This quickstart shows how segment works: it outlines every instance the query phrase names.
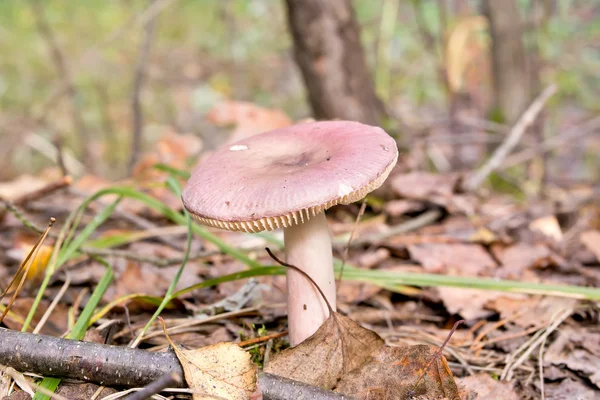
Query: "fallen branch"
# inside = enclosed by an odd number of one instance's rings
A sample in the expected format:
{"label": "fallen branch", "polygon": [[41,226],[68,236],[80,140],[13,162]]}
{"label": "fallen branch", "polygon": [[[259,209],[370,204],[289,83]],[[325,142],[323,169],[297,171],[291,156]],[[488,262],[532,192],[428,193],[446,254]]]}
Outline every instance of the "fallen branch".
{"label": "fallen branch", "polygon": [[69,186],[73,181],[71,177],[67,175],[62,177],[56,181],[50,183],[38,189],[28,193],[22,195],[13,200],[13,204],[16,206],[24,206],[30,202],[34,201],[39,200],[59,190]]}
{"label": "fallen branch", "polygon": [[[143,387],[160,380],[166,375],[174,373],[183,376],[183,369],[174,352],[157,353],[121,346],[115,346],[71,340],[42,335],[14,331],[0,328],[0,364],[9,366],[19,371],[26,371],[48,376],[66,377],[107,386],[136,387]],[[308,398],[316,400],[351,400],[350,397],[270,374],[260,373],[258,377],[259,388],[265,400],[282,400],[296,398]],[[175,382],[174,387],[184,387],[184,382]]]}
{"label": "fallen branch", "polygon": [[536,119],[545,104],[558,88],[554,84],[549,86],[539,95],[522,115],[511,130],[506,139],[496,150],[489,160],[477,171],[468,178],[464,185],[464,189],[468,191],[476,190],[487,177],[493,172],[500,167],[508,155],[516,146],[527,129]]}
{"label": "fallen branch", "polygon": [[508,157],[502,164],[503,170],[528,161],[538,156],[545,154],[563,146],[568,146],[569,144],[578,143],[578,140],[583,138],[588,135],[595,133],[600,129],[600,117],[595,117],[585,122],[572,127],[562,134],[548,139],[541,144],[537,150],[534,150],[529,148],[521,151]]}
{"label": "fallen branch", "polygon": [[[432,209],[416,217],[392,227],[386,231],[369,235],[355,239],[351,242],[345,245],[349,247],[358,247],[366,245],[370,245],[379,243],[384,240],[394,236],[405,234],[417,230],[434,222],[443,215],[439,209]],[[335,243],[335,245],[341,245],[341,243]]]}

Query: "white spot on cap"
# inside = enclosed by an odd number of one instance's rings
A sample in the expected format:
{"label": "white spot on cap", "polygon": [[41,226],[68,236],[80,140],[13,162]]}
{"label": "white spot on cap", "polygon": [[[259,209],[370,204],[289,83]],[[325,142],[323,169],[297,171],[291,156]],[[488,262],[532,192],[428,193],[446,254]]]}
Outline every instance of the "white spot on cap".
{"label": "white spot on cap", "polygon": [[341,197],[345,196],[349,194],[353,191],[353,188],[350,186],[343,184],[339,184],[338,189],[338,196]]}
{"label": "white spot on cap", "polygon": [[229,148],[230,151],[243,151],[248,149],[248,146],[246,145],[234,145]]}

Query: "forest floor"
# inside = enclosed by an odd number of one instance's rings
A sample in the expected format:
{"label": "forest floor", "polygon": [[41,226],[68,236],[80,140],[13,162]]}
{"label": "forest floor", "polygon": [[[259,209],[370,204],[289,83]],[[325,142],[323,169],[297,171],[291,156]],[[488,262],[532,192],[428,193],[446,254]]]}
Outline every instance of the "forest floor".
{"label": "forest floor", "polygon": [[[466,176],[459,174],[434,174],[415,170],[411,154],[402,156],[386,183],[361,203],[335,207],[327,212],[336,258],[347,260],[338,291],[338,311],[378,335],[390,346],[406,347],[421,344],[441,346],[458,320],[465,320],[453,333],[442,351],[465,399],[471,391],[486,399],[538,399],[542,392],[546,399],[594,399],[600,391],[600,312],[600,223],[596,192],[589,186],[560,191],[562,202],[544,200],[519,202],[510,196],[464,190]],[[77,322],[86,317],[81,333],[87,341],[125,345],[135,342],[140,348],[164,352],[170,345],[157,321],[146,327],[167,292],[168,304],[161,314],[172,341],[185,348],[199,348],[221,342],[244,342],[255,363],[262,366],[286,347],[285,279],[280,268],[266,268],[259,273],[247,272],[275,264],[263,249],[268,246],[281,255],[281,232],[254,235],[210,229],[191,223],[192,240],[187,247],[188,224],[177,193],[186,180],[186,159],[200,144],[191,137],[166,134],[138,165],[133,178],[116,184],[91,175],[72,181],[54,167],[37,177],[25,175],[0,185],[0,194],[6,207],[0,219],[0,281],[5,289],[51,217],[57,220],[37,254],[16,297],[10,293],[2,299],[2,310],[9,308],[2,324],[11,329],[32,331],[58,337],[81,328]],[[352,392],[376,391],[371,380]],[[0,385],[8,399],[21,398],[19,394]],[[418,378],[425,366],[417,365],[411,375]],[[97,300],[88,316],[83,306]],[[25,322],[33,306],[32,321]]]}

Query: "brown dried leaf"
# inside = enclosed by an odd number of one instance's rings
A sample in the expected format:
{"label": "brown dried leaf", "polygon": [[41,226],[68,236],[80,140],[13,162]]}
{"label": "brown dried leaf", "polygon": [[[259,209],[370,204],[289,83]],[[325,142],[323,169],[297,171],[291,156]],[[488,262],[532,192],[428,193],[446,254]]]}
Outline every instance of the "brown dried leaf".
{"label": "brown dried leaf", "polygon": [[595,255],[597,261],[600,262],[600,232],[595,230],[587,231],[582,233],[580,237],[580,241],[585,245],[585,247]]}
{"label": "brown dried leaf", "polygon": [[100,391],[100,386],[92,383],[78,383],[76,384],[61,384],[57,390],[56,393],[64,398],[75,400],[80,400],[96,398],[103,398],[117,392],[116,389],[103,387]]}
{"label": "brown dried leaf", "polygon": [[207,116],[208,121],[218,126],[223,126],[235,123],[236,127],[227,142],[231,143],[268,131],[289,126],[293,124],[292,120],[283,112],[277,109],[267,109],[248,102],[232,101],[225,101],[218,104],[210,110]]}
{"label": "brown dried leaf", "polygon": [[5,373],[4,369],[0,369],[0,398],[3,399],[7,396],[9,395],[10,391],[11,382],[11,377],[7,374]]}
{"label": "brown dried leaf", "polygon": [[172,131],[166,131],[150,148],[152,150],[145,154],[136,164],[133,171],[133,177],[137,183],[146,183],[164,180],[168,174],[153,167],[158,163],[166,164],[175,168],[185,168],[187,159],[192,156],[198,154],[201,150],[203,146],[201,139],[198,136],[190,134],[182,134]]}
{"label": "brown dried leaf", "polygon": [[[85,400],[95,398],[104,398],[117,392],[117,390],[110,388],[103,388],[100,391],[100,386],[92,383],[82,383],[72,384],[62,383],[55,393],[63,399],[76,400]],[[31,396],[25,391],[22,390],[18,391],[14,391],[5,397],[0,397],[4,400],[30,400]]]}
{"label": "brown dried leaf", "polygon": [[[226,327],[215,325],[206,324],[205,326],[200,326],[198,332],[185,332],[169,334],[172,339],[186,348],[198,348],[223,342],[229,342],[233,340],[231,333]],[[168,342],[164,336],[157,336],[145,340],[145,343],[153,345],[158,345],[167,344]]]}
{"label": "brown dried leaf", "polygon": [[317,331],[316,333],[297,346],[283,351],[268,364],[265,371],[326,389],[332,389],[344,373],[348,372],[360,366],[376,351],[383,346],[384,342],[378,334],[362,327],[349,318],[334,312]]}
{"label": "brown dried leaf", "polygon": [[544,357],[544,361],[557,366],[563,366],[585,378],[595,385],[600,389],[600,332],[586,330],[579,328],[566,327],[560,330],[558,338],[550,345]]}
{"label": "brown dried leaf", "polygon": [[187,385],[194,391],[193,400],[221,398],[236,400],[248,400],[256,388],[257,376],[257,366],[252,363],[250,354],[242,349],[236,344],[225,342],[193,350],[182,350],[174,345],[174,349],[183,368]]}
{"label": "brown dried leaf", "polygon": [[485,309],[485,305],[489,302],[501,296],[507,294],[500,292],[472,289],[445,287],[437,288],[439,296],[449,313],[461,315],[464,319],[469,320],[486,317],[494,313]]}
{"label": "brown dried leaf", "polygon": [[[177,272],[179,266],[167,267],[160,268],[150,264],[128,261],[121,272],[116,273],[118,277],[104,297],[112,300],[133,293],[142,293],[153,296],[162,296],[166,292],[173,277]],[[176,290],[179,290],[199,282],[198,274],[204,270],[201,265],[190,263],[184,270]]]}
{"label": "brown dried leaf", "polygon": [[[59,336],[68,330],[68,316],[69,308],[66,304],[58,303],[55,307],[50,318],[46,322],[41,330],[40,334]],[[34,298],[17,298],[11,307],[11,313],[8,313],[3,322],[8,328],[15,330],[21,330],[23,321],[28,314],[34,302]],[[36,326],[52,302],[45,300],[41,300],[33,317],[31,325]],[[21,317],[14,320],[13,315]]]}
{"label": "brown dried leaf", "polygon": [[540,296],[531,296],[520,294],[503,294],[503,295],[486,303],[486,308],[494,310],[499,313],[501,319],[509,319],[515,324],[523,328],[527,328],[536,324],[545,324],[550,322],[553,317],[558,311],[576,307],[577,299],[568,298]]}
{"label": "brown dried leaf", "polygon": [[492,246],[493,253],[502,264],[498,272],[498,277],[510,279],[517,279],[522,277],[522,273],[527,269],[534,268],[542,268],[551,265],[556,265],[560,263],[559,257],[552,252],[549,248],[544,245],[532,245],[522,242],[508,247]]}
{"label": "brown dried leaf", "polygon": [[473,244],[422,243],[408,246],[411,257],[422,265],[426,272],[439,273],[453,272],[458,275],[485,275],[496,267],[496,263],[492,258],[481,246]]}
{"label": "brown dried leaf", "polygon": [[49,183],[48,180],[35,176],[24,174],[11,181],[4,182],[0,182],[0,197],[9,200],[13,200],[27,193],[40,189]]}
{"label": "brown dried leaf", "polygon": [[426,205],[424,202],[412,200],[402,199],[397,200],[391,200],[385,203],[384,209],[387,214],[392,217],[397,217],[405,214],[411,212],[421,211],[425,209]]}
{"label": "brown dried leaf", "polygon": [[[460,400],[458,389],[448,365],[444,357],[438,358],[437,347],[426,345],[418,345],[407,347],[392,347],[384,346],[367,362],[359,368],[344,375],[336,387],[335,391],[353,396],[358,399],[377,400],[419,398],[425,398],[429,400],[441,399]],[[437,358],[431,363],[433,357]]]}
{"label": "brown dried leaf", "polygon": [[597,395],[598,393],[583,383],[570,378],[562,380],[559,384],[550,383],[545,385],[545,394],[547,399],[558,400],[597,400],[598,396]]}
{"label": "brown dried leaf", "polygon": [[474,392],[478,395],[477,399],[496,400],[519,400],[519,396],[514,389],[514,382],[502,381],[494,379],[487,373],[480,373],[478,374],[466,377],[459,380],[459,384]]}
{"label": "brown dried leaf", "polygon": [[370,269],[380,264],[386,260],[390,258],[391,254],[389,250],[384,248],[379,248],[373,251],[364,251],[358,258],[357,262],[360,267]]}
{"label": "brown dried leaf", "polygon": [[368,300],[382,291],[382,287],[366,282],[344,282],[344,284],[340,286],[337,292],[337,300],[339,303],[350,304],[357,304]]}
{"label": "brown dried leaf", "polygon": [[533,231],[541,233],[548,237],[553,239],[557,242],[561,240],[563,236],[561,227],[557,219],[554,215],[544,216],[533,221],[529,225],[529,229]]}
{"label": "brown dried leaf", "polygon": [[408,199],[425,200],[434,195],[445,197],[452,195],[458,182],[458,176],[448,176],[435,174],[424,172],[413,172],[405,174],[397,175],[392,178],[390,182],[391,186],[398,196]]}

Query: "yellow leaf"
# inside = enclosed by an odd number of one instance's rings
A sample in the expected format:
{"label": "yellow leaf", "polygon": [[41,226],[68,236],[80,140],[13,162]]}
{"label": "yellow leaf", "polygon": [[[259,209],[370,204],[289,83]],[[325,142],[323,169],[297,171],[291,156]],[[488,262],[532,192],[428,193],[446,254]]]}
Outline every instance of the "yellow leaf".
{"label": "yellow leaf", "polygon": [[486,52],[488,48],[487,42],[481,37],[480,32],[487,32],[488,24],[487,20],[484,16],[477,15],[467,17],[461,20],[454,27],[449,34],[445,50],[446,65],[448,82],[451,91],[455,93],[463,89],[465,85],[465,76],[469,68],[477,57],[479,53]]}
{"label": "yellow leaf", "polygon": [[213,399],[248,400],[256,389],[257,375],[257,366],[253,364],[249,353],[241,349],[237,344],[224,342],[194,350],[182,350],[173,345],[177,356],[182,365],[188,386],[194,391],[193,400]]}
{"label": "yellow leaf", "polygon": [[497,240],[498,239],[496,235],[491,231],[485,227],[481,227],[476,230],[477,231],[472,234],[469,239],[473,242],[479,242],[485,244],[490,244]]}
{"label": "yellow leaf", "polygon": [[554,215],[544,216],[533,221],[529,224],[529,228],[533,231],[539,232],[557,241],[562,240],[563,234],[560,226],[558,221]]}
{"label": "yellow leaf", "polygon": [[[27,273],[27,279],[30,281],[36,282],[43,276],[53,251],[53,246],[45,245],[40,245],[37,256],[31,261],[31,265]],[[23,252],[24,254],[23,261],[25,260],[25,256],[31,251],[33,250],[33,246],[29,245],[23,245]]]}

